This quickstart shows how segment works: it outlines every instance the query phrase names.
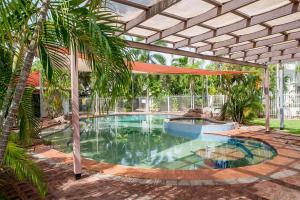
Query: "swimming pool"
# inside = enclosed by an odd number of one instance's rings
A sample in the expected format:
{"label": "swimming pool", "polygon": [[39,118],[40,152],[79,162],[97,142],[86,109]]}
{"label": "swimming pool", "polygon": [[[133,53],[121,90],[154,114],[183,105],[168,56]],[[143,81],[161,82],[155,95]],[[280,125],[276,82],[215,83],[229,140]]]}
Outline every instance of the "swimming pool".
{"label": "swimming pool", "polygon": [[[191,139],[183,134],[179,135],[166,131],[164,127],[164,122],[167,118],[177,117],[173,115],[118,115],[104,117],[83,119],[80,121],[81,131],[81,156],[98,161],[123,165],[150,168],[175,169],[195,170],[201,168],[230,168],[256,164],[271,159],[276,155],[276,151],[270,146],[260,141],[243,139],[209,134],[199,133],[199,137]],[[72,153],[72,139],[71,128],[45,136],[44,139],[51,141],[55,148],[67,153]]]}

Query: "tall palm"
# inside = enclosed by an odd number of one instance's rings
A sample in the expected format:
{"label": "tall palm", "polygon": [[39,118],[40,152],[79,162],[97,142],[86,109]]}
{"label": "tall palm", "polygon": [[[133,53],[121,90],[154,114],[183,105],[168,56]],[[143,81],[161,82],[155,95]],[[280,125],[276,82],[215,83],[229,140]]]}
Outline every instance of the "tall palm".
{"label": "tall palm", "polygon": [[111,84],[112,91],[116,93],[114,88],[121,88],[129,82],[130,78],[129,71],[125,60],[130,61],[131,57],[127,50],[123,41],[113,34],[117,30],[111,22],[114,17],[106,7],[104,1],[94,0],[87,1],[67,0],[38,0],[33,2],[29,1],[15,0],[8,1],[2,0],[0,2],[0,43],[1,47],[12,54],[13,62],[11,68],[13,76],[11,76],[4,98],[4,102],[1,109],[1,122],[0,157],[0,163],[4,164],[4,156],[8,155],[7,147],[9,138],[14,121],[17,114],[20,109],[21,100],[25,90],[26,82],[30,73],[33,60],[36,55],[40,58],[43,64],[44,71],[51,82],[52,73],[59,73],[59,69],[67,68],[69,64],[68,51],[71,45],[75,47],[85,61],[94,73],[98,74],[101,83]]}
{"label": "tall palm", "polygon": [[[21,181],[25,180],[29,181],[36,186],[39,192],[43,195],[45,195],[46,189],[46,184],[42,180],[42,176],[41,172],[33,161],[30,160],[30,159],[22,147],[26,146],[31,143],[32,137],[36,138],[40,127],[39,119],[35,115],[35,110],[33,104],[33,96],[34,88],[30,87],[30,85],[27,85],[24,91],[18,112],[16,117],[17,123],[19,126],[19,130],[18,134],[14,133],[10,135],[9,141],[6,149],[3,161],[0,166],[0,188],[7,180],[4,178],[8,175],[14,174]],[[0,48],[1,55],[0,58],[0,102],[0,106],[3,104],[4,96],[11,78],[12,74],[11,66],[13,61],[11,53]]]}
{"label": "tall palm", "polygon": [[[35,54],[38,44],[39,37],[42,30],[43,23],[45,20],[48,11],[50,0],[44,0],[41,5],[40,10],[37,17],[36,25],[32,33],[32,37],[29,43],[26,47],[26,54],[23,59],[24,59],[23,65],[14,91],[12,95],[12,100],[9,108],[7,112],[7,116],[5,117],[3,126],[2,131],[2,136],[0,142],[0,162],[2,162],[8,141],[9,135],[14,122],[15,117],[19,108],[22,97],[25,90],[26,82],[30,73],[31,67]],[[17,34],[13,27],[7,27],[10,29],[9,32],[14,32]],[[3,18],[4,23],[10,21]],[[10,2],[5,1],[1,4],[10,3]],[[15,78],[13,75],[11,79]],[[8,15],[12,15],[9,12]],[[18,3],[22,4],[23,3],[17,2]],[[1,113],[6,113],[5,111]],[[3,9],[1,12],[3,13]],[[3,108],[6,109],[8,108]]]}
{"label": "tall palm", "polygon": [[[137,49],[131,49],[131,53],[133,54],[135,62],[136,61],[138,61],[146,63],[157,64],[165,65],[166,63],[166,59],[162,54],[158,53],[151,52],[147,50]],[[165,46],[166,46],[166,43],[159,41],[154,43],[156,44],[154,45]],[[133,41],[139,42],[143,40],[144,39],[138,38],[137,38]]]}
{"label": "tall palm", "polygon": [[[184,75],[176,76],[178,75],[173,75],[169,77],[169,78],[172,85],[172,92],[173,94],[177,94],[188,93],[188,90],[192,96],[193,95],[194,95],[196,88],[196,82],[199,83],[199,76],[188,75]],[[178,58],[174,58],[172,61],[172,65],[175,66],[184,68],[188,68],[199,69],[200,67],[203,63],[203,61],[198,61],[191,63],[188,58],[189,57],[180,57]],[[177,88],[176,89],[176,90],[173,89]]]}
{"label": "tall palm", "polygon": [[[162,88],[161,86],[159,77],[156,75],[147,75],[146,80],[145,82],[145,75],[133,75],[132,78],[132,84],[133,84],[130,88],[127,95],[131,98],[130,99],[134,98],[143,93],[148,89],[150,90],[149,92],[153,95],[159,93],[157,92],[153,92],[159,87],[160,92]],[[165,65],[166,63],[166,58],[160,53],[151,52],[147,50],[136,49],[132,49],[130,50],[131,52],[134,60],[137,61],[145,63],[158,64]],[[154,43],[157,45],[162,46],[166,46],[166,42],[159,41]],[[142,38],[135,38],[134,41],[139,42],[143,40]]]}

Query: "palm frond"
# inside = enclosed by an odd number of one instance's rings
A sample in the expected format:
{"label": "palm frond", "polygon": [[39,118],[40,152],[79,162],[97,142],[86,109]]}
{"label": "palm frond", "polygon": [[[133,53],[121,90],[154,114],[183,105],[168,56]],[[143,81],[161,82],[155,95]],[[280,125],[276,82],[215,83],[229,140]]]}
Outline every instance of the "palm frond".
{"label": "palm frond", "polygon": [[151,56],[154,60],[155,59],[156,62],[154,63],[165,65],[166,63],[166,59],[163,55],[159,54],[154,54]]}
{"label": "palm frond", "polygon": [[29,87],[25,89],[20,106],[19,110],[18,115],[20,130],[18,136],[19,136],[19,140],[22,144],[26,145],[29,144],[32,138],[37,138],[40,128],[40,122],[39,118],[35,116],[35,113],[33,105],[34,104],[33,100],[33,96],[34,88]]}
{"label": "palm frond", "polygon": [[45,183],[42,178],[43,178],[41,171],[39,169],[34,162],[29,159],[26,154],[24,149],[20,147],[16,144],[10,141],[8,144],[5,154],[3,162],[3,166],[7,168],[12,174],[16,176],[16,177],[19,181],[23,181],[28,180],[35,186],[42,196],[45,196],[47,189],[47,187]]}

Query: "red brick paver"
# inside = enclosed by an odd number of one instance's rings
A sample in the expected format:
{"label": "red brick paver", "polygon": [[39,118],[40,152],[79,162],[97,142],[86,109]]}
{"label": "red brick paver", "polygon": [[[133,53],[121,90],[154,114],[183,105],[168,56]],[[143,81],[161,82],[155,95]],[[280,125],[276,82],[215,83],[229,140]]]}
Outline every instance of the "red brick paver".
{"label": "red brick paver", "polygon": [[[260,138],[269,137],[271,145],[277,145],[276,148],[280,149],[279,154],[275,159],[258,166],[257,170],[253,170],[249,167],[238,168],[233,171],[227,171],[228,175],[224,170],[218,170],[215,174],[210,176],[229,178],[232,173],[248,174],[251,178],[264,174],[267,178],[253,183],[244,183],[236,184],[211,186],[207,185],[189,186],[175,186],[163,184],[142,184],[134,182],[113,179],[95,171],[84,171],[82,180],[75,181],[73,177],[72,166],[69,160],[64,157],[62,153],[55,158],[50,160],[56,161],[50,164],[48,160],[38,162],[46,177],[49,187],[49,191],[46,199],[113,199],[111,200],[132,199],[144,200],[149,199],[159,199],[163,200],[172,199],[185,200],[196,199],[217,200],[259,199],[282,200],[300,200],[300,167],[294,163],[299,162],[299,150],[300,146],[297,143],[289,144],[290,141],[299,140],[299,137],[284,134],[275,132],[266,136],[262,133],[259,132],[250,134]],[[23,193],[30,194],[30,198],[22,198],[25,199],[33,199],[37,197],[37,193],[33,190],[27,191]],[[91,161],[89,165],[98,165]],[[281,168],[280,174],[275,173]],[[113,166],[108,164],[107,169]],[[64,163],[59,165],[54,165],[57,163]],[[270,178],[271,174],[274,178]]]}

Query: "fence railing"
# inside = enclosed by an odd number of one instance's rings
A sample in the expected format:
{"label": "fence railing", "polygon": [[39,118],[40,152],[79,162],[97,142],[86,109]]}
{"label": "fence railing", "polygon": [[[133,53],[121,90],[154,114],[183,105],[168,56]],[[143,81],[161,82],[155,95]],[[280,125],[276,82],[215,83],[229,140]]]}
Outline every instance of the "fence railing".
{"label": "fence railing", "polygon": [[[284,96],[284,114],[285,118],[300,118],[300,95],[298,94],[292,95],[294,94],[287,94],[285,95]],[[279,118],[279,99],[276,97],[275,97],[270,100],[270,105],[271,111],[270,113],[271,117],[275,118]]]}
{"label": "fence railing", "polygon": [[[79,98],[79,104],[80,112],[88,113],[90,114],[101,113],[138,112],[185,112],[192,108],[206,108],[215,114],[219,113],[227,98],[223,95],[210,95],[206,98],[201,96],[166,96],[157,98],[151,97],[139,97],[135,99],[131,100],[123,99],[118,99],[113,107],[108,105],[109,99],[99,98]],[[284,112],[285,118],[300,118],[300,95],[284,95]],[[276,97],[270,99],[270,114],[273,119],[279,117],[279,107],[278,100]],[[64,108],[66,113],[71,110],[70,105],[68,101],[66,106],[65,104]]]}
{"label": "fence railing", "polygon": [[[107,113],[130,112],[185,112],[192,108],[208,108],[214,113],[218,113],[225,101],[225,95],[215,95],[213,96],[209,96],[205,98],[201,96],[166,96],[157,98],[153,97],[139,97],[132,100],[122,99],[118,99],[113,107],[108,105],[110,99],[98,98],[93,98],[87,97],[79,98],[79,108],[80,112],[88,113],[92,114],[97,113],[102,113],[109,112]],[[65,113],[71,112],[71,107],[70,102],[65,102],[64,106]]]}

